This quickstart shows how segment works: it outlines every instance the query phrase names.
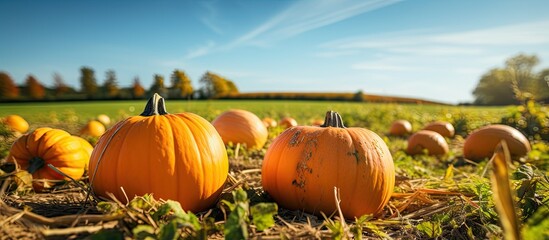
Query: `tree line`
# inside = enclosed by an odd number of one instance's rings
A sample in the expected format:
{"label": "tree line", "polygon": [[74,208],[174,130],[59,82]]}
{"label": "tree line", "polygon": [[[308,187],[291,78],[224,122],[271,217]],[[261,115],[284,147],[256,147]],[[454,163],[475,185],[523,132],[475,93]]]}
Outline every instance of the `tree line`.
{"label": "tree line", "polygon": [[139,77],[135,77],[132,84],[127,87],[120,87],[114,70],[107,70],[105,73],[105,78],[102,84],[99,84],[95,76],[95,72],[92,68],[84,66],[80,70],[80,90],[66,84],[61,75],[57,73],[53,73],[53,86],[47,86],[40,82],[34,75],[30,74],[26,77],[24,84],[18,86],[10,75],[6,72],[0,71],[0,100],[7,101],[30,100],[63,100],[92,99],[96,100],[103,99],[140,99],[149,97],[154,93],[158,93],[164,97],[178,99],[208,99],[219,98],[231,95],[238,94],[239,90],[234,82],[218,74],[209,71],[205,72],[199,81],[201,87],[196,89],[193,86],[189,77],[183,70],[175,69],[170,76],[170,83],[166,83],[163,75],[157,74],[153,75],[153,83],[147,90],[141,83]]}
{"label": "tree line", "polygon": [[474,104],[481,105],[503,105],[518,104],[531,99],[549,104],[549,68],[545,68],[538,72],[534,72],[534,68],[539,64],[540,60],[536,55],[519,54],[506,60],[503,68],[498,67],[491,69],[482,76],[473,92],[475,99]]}

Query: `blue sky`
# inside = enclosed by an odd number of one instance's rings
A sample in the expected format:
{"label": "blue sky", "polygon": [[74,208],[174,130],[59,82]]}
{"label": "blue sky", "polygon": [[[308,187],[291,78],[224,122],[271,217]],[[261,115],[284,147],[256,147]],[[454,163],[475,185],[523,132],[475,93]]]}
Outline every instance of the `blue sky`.
{"label": "blue sky", "polygon": [[121,86],[129,86],[136,75],[147,88],[151,85],[154,74],[162,74],[167,80],[174,69],[184,70],[191,78],[195,87],[199,87],[198,81],[204,72],[209,70],[233,80],[242,92],[266,91],[351,92],[362,90],[367,93],[424,98],[450,103],[473,101],[472,92],[480,77],[491,68],[503,66],[505,60],[519,53],[536,54],[541,60],[539,67],[549,68],[549,0],[521,1],[473,0],[451,1],[421,0],[396,1],[392,0],[312,0],[164,1],[0,1],[0,71],[8,72],[17,83],[23,83],[28,74],[32,74],[47,86],[53,83],[52,73],[57,72],[71,85],[79,88],[80,67],[85,66],[93,67],[99,84],[103,83],[106,71],[113,68]]}

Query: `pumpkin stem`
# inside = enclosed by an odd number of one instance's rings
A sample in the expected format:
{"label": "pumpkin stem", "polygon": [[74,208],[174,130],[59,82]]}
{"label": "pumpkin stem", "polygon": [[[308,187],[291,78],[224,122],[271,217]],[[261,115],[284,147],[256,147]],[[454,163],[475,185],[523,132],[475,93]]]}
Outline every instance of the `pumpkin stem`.
{"label": "pumpkin stem", "polygon": [[31,174],[32,174],[38,170],[45,166],[45,162],[42,158],[38,157],[32,157],[29,162],[29,166],[27,169],[27,171]]}
{"label": "pumpkin stem", "polygon": [[336,112],[332,111],[328,111],[326,114],[325,121],[324,119],[324,124],[319,127],[329,127],[346,128],[343,123],[341,116]]}
{"label": "pumpkin stem", "polygon": [[143,116],[164,115],[169,113],[166,110],[164,98],[159,95],[159,94],[155,93],[154,94],[148,101],[143,112],[139,115]]}

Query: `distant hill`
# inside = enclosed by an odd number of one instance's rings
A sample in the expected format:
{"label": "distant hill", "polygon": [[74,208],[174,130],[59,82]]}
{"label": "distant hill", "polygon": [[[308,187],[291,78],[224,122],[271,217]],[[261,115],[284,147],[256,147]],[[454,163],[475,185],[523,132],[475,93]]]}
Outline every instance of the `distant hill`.
{"label": "distant hill", "polygon": [[415,98],[379,95],[356,93],[349,93],[341,92],[337,93],[325,92],[249,92],[245,93],[234,94],[222,97],[220,99],[253,99],[276,100],[315,100],[338,101],[376,102],[377,103],[398,103],[421,104],[450,105],[451,104]]}

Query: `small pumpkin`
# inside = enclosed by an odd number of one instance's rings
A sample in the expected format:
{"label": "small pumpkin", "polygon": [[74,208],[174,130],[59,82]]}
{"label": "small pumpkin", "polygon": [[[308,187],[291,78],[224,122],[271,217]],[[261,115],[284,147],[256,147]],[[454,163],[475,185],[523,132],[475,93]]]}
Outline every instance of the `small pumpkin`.
{"label": "small pumpkin", "polygon": [[268,134],[268,130],[260,119],[253,113],[245,110],[233,109],[220,114],[217,118],[212,121],[212,124],[215,128],[223,140],[226,145],[231,142],[235,144],[239,143],[244,144],[251,149],[261,149],[267,140]]}
{"label": "small pumpkin", "polygon": [[104,125],[105,126],[109,126],[111,124],[111,120],[109,116],[105,114],[100,114],[96,117],[97,121],[98,121]]}
{"label": "small pumpkin", "polygon": [[117,123],[101,136],[92,153],[89,169],[90,183],[92,189],[99,196],[108,197],[107,193],[113,193],[119,201],[125,201],[127,197],[152,193],[156,198],[171,199],[179,202],[184,210],[196,212],[205,210],[215,203],[222,190],[228,175],[228,159],[226,150],[221,138],[213,126],[205,119],[195,114],[186,112],[182,113],[171,114],[166,111],[164,100],[160,95],[154,94],[149,100],[141,116],[133,116]]}
{"label": "small pumpkin", "polygon": [[98,121],[94,120],[91,120],[81,129],[80,134],[83,136],[100,137],[101,135],[105,133],[105,127],[103,124]]}
{"label": "small pumpkin", "polygon": [[492,156],[497,145],[501,140],[505,140],[509,149],[509,151],[513,160],[517,160],[521,157],[526,155],[531,149],[529,141],[521,132],[514,128],[506,125],[496,124],[482,127],[472,132],[465,140],[463,148],[464,158],[476,161],[492,157]]}
{"label": "small pumpkin", "polygon": [[296,126],[298,125],[296,120],[290,117],[284,117],[279,121],[279,125],[284,129],[285,129]]}
{"label": "small pumpkin", "polygon": [[338,113],[329,111],[326,116],[324,124],[318,127],[312,126],[296,126],[285,131],[276,138],[267,150],[262,166],[262,182],[263,188],[279,204],[285,208],[303,210],[316,214],[322,212],[329,215],[336,210],[334,195],[334,186],[340,190],[341,201],[340,206],[345,218],[359,217],[365,214],[377,214],[382,210],[389,200],[393,191],[395,179],[395,171],[392,156],[387,146],[379,136],[370,130],[362,128],[346,128],[343,124],[341,117]]}
{"label": "small pumpkin", "polygon": [[446,137],[450,138],[454,136],[455,132],[455,130],[452,124],[448,122],[441,121],[437,121],[435,122],[429,123],[429,124],[425,126],[423,130],[427,130],[434,131],[438,133],[444,137]]}
{"label": "small pumpkin", "polygon": [[411,155],[422,154],[426,149],[429,155],[444,155],[448,153],[449,149],[448,145],[444,137],[438,133],[433,131],[427,130],[420,130],[409,137],[408,140],[407,153]]}
{"label": "small pumpkin", "polygon": [[320,119],[315,119],[311,121],[311,126],[321,126],[324,122],[324,120]]}
{"label": "small pumpkin", "polygon": [[269,117],[266,117],[262,119],[262,121],[267,128],[273,128],[277,127],[278,123],[277,125],[276,119],[275,121],[274,119]]}
{"label": "small pumpkin", "polygon": [[4,124],[6,124],[11,130],[19,133],[23,133],[27,132],[29,128],[29,124],[28,123],[25,119],[18,115],[13,114],[6,116],[3,120]]}
{"label": "small pumpkin", "polygon": [[65,174],[70,177],[77,180],[81,178],[84,172],[85,166],[89,159],[89,154],[81,141],[64,130],[48,128],[38,128],[31,132],[22,136],[14,142],[9,152],[8,161],[14,161],[20,168],[29,172],[35,180],[34,185],[35,190],[39,190],[50,187],[49,181],[40,181],[41,179],[50,180],[70,180],[47,166],[51,164]]}
{"label": "small pumpkin", "polygon": [[410,122],[406,120],[397,120],[393,122],[392,123],[389,132],[390,135],[397,136],[405,136],[411,133],[412,131],[412,126]]}

